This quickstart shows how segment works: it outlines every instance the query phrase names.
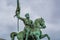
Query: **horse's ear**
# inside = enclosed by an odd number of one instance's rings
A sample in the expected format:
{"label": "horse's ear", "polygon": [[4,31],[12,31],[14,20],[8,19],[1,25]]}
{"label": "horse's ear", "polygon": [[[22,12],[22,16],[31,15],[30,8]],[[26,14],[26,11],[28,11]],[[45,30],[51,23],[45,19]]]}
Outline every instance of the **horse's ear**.
{"label": "horse's ear", "polygon": [[42,16],[41,19],[43,19]]}
{"label": "horse's ear", "polygon": [[42,17],[40,18],[43,20],[44,20]]}
{"label": "horse's ear", "polygon": [[45,22],[43,18],[41,16],[41,20]]}

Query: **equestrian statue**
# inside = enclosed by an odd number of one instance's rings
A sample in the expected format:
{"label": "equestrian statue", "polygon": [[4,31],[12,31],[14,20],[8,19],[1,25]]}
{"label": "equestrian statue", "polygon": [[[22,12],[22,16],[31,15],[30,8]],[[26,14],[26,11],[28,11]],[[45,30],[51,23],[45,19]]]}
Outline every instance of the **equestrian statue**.
{"label": "equestrian statue", "polygon": [[[18,19],[18,23],[20,19],[22,22],[23,20],[23,22],[25,26],[23,30],[24,31],[21,31],[17,33],[17,32],[13,32],[10,34],[11,40],[15,40],[15,38],[16,36],[18,40],[41,40],[43,38],[47,37],[48,39],[49,40],[50,40],[50,36],[49,38],[48,34],[42,34],[42,33],[41,29],[45,29],[46,27],[44,19],[41,17],[42,18],[38,18],[33,22],[34,21],[30,19],[30,17],[29,13],[27,13],[25,14],[25,18],[21,17],[20,15],[20,11],[19,0],[17,0],[17,6],[15,18],[16,16]],[[19,25],[18,27],[18,31],[19,31]]]}

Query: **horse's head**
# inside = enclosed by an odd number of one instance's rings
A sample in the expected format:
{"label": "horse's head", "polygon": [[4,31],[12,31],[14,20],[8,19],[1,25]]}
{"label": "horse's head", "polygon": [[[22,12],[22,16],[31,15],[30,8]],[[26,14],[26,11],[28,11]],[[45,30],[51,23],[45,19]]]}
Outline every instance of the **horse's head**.
{"label": "horse's head", "polygon": [[44,29],[45,28],[46,28],[45,22],[43,18],[39,18],[35,20],[35,27],[39,27]]}
{"label": "horse's head", "polygon": [[41,27],[42,28],[46,28],[45,22],[43,18],[41,18],[39,19],[39,23]]}

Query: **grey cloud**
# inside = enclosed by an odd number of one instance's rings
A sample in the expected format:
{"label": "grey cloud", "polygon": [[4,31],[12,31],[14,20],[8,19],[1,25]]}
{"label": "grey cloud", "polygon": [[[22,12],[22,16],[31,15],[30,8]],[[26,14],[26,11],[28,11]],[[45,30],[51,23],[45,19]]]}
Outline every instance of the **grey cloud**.
{"label": "grey cloud", "polygon": [[54,4],[55,2],[53,11],[52,20],[51,18],[52,22],[59,24],[58,23],[60,24],[60,0],[55,0],[54,2]]}
{"label": "grey cloud", "polygon": [[10,6],[8,5],[16,6],[16,0],[7,0],[7,5]]}

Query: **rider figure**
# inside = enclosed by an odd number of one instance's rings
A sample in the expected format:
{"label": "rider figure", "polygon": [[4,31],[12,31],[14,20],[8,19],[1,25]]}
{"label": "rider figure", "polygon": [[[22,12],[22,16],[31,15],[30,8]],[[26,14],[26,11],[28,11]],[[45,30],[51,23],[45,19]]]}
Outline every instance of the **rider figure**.
{"label": "rider figure", "polygon": [[27,37],[28,39],[28,35],[30,31],[30,28],[33,28],[32,24],[33,26],[33,21],[30,19],[29,14],[30,13],[26,13],[25,16],[27,18],[23,18],[19,16],[19,14],[16,15],[18,19],[22,20],[25,26],[24,29],[26,33],[26,40],[28,40]]}

